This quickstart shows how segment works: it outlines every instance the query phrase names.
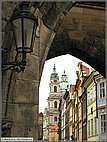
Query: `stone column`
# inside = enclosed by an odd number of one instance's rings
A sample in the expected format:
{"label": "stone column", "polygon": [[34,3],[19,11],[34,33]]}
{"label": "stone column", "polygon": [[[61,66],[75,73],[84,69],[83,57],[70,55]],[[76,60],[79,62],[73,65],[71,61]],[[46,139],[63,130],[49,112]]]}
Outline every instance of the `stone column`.
{"label": "stone column", "polygon": [[[37,17],[42,19],[36,33],[35,42],[34,46],[33,53],[29,53],[26,58],[27,62],[24,72],[17,73],[13,71],[8,71],[3,78],[2,101],[2,116],[4,120],[3,122],[9,121],[8,122],[9,125],[11,122],[11,128],[9,133],[11,137],[33,137],[34,140],[38,140],[38,121],[39,101],[39,86],[42,73],[45,61],[47,57],[50,46],[55,36],[57,30],[64,16],[64,14],[59,14],[62,13],[65,6],[65,3],[63,8],[58,6],[60,3],[57,5],[53,5],[51,11],[42,12],[46,9],[42,10],[38,8],[34,13],[39,15]],[[6,57],[7,61],[12,61],[15,57],[16,52],[14,48],[14,42],[9,40],[12,39],[11,27],[7,26],[4,37],[5,41],[3,45],[3,50],[5,46],[7,51],[8,48],[9,50],[8,54],[7,52],[8,57],[4,55]],[[9,11],[6,12],[7,8],[5,6],[3,13],[6,15],[2,17],[5,19],[3,25],[5,24],[7,13],[9,16],[8,20],[13,12],[9,13]],[[11,4],[13,3],[7,3],[7,7],[11,9],[12,8],[14,9]],[[18,60],[20,57],[20,55],[18,55]],[[11,8],[8,6],[11,5]]]}
{"label": "stone column", "polygon": [[[26,57],[27,64],[26,65],[24,72],[21,72],[17,73],[13,71],[8,70],[6,74],[5,74],[3,78],[2,93],[2,117],[4,121],[8,120],[12,122],[12,124],[10,130],[7,135],[9,137],[33,137],[34,140],[38,140],[38,125],[39,97],[39,84],[40,80],[39,75],[39,70],[40,52],[39,48],[40,42],[39,31],[36,35],[35,40],[33,51],[32,53],[28,53]],[[13,47],[10,49],[14,51],[10,52],[10,60],[13,60],[16,53],[14,46],[10,45]],[[21,54],[20,55],[19,53],[18,58],[20,58]],[[10,36],[6,37],[9,38],[9,37]],[[39,30],[38,28],[37,31]]]}
{"label": "stone column", "polygon": [[[38,119],[39,101],[39,58],[39,36],[37,37],[35,37],[35,42],[34,49],[32,54],[27,54],[27,63],[24,72],[16,73],[12,71],[8,71],[7,74],[4,79],[5,79],[4,83],[3,84],[3,108],[3,118],[10,118],[13,120],[13,124],[11,130],[11,137],[33,137],[35,141],[36,140],[38,139]],[[7,110],[6,108],[7,105]]]}

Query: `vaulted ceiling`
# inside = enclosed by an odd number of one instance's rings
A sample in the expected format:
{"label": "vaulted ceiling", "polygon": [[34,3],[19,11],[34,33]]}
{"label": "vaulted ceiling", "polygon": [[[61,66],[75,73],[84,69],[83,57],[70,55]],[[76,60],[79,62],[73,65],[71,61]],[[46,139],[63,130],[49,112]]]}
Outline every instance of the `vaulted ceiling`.
{"label": "vaulted ceiling", "polygon": [[56,35],[50,48],[48,55],[47,60],[54,57],[66,54],[69,54],[78,58],[82,60],[90,65],[97,70],[104,76],[105,76],[105,7],[104,3],[77,3],[72,7],[66,15],[64,19],[60,25],[56,33]]}

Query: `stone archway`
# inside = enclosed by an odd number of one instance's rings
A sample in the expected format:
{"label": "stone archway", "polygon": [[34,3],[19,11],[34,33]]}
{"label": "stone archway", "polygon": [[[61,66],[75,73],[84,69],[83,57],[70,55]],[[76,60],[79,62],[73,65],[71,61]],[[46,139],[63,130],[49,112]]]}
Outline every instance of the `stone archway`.
{"label": "stone archway", "polygon": [[[45,61],[50,58],[68,53],[82,59],[89,64],[93,65],[93,58],[97,65],[93,66],[100,72],[104,75],[104,72],[100,71],[104,70],[105,59],[104,61],[105,55],[105,49],[104,51],[105,43],[105,37],[104,35],[105,29],[104,25],[105,21],[105,7],[104,3],[98,3],[94,2],[90,4],[78,3],[77,2],[76,6],[74,2],[29,2],[29,9],[38,19],[39,26],[38,26],[35,39],[35,43],[33,53],[27,55],[27,64],[24,73],[20,72],[21,73],[16,73],[12,71],[8,71],[3,77],[2,94],[2,115],[3,121],[7,128],[8,123],[11,124],[11,137],[18,137],[16,136],[22,137],[26,136],[29,137],[33,137],[36,141],[38,138],[38,121],[39,99],[39,86],[42,73]],[[2,57],[3,61],[9,60],[13,60],[15,57],[15,52],[14,48],[13,36],[11,30],[11,26],[9,22],[10,17],[14,9],[18,9],[20,2],[2,2],[2,45],[2,52],[3,56]],[[98,26],[94,32],[94,26],[92,30],[86,26],[81,27],[81,25],[79,22],[78,17],[81,19],[78,14],[78,9],[81,4],[84,9],[84,5],[88,14],[88,9],[92,13],[91,9],[96,9],[96,15],[99,11],[103,14],[97,17],[95,17],[102,27],[100,31]],[[72,14],[72,9],[71,9],[74,5],[78,8],[74,10],[77,14],[73,14],[78,18],[72,17],[70,22],[68,17],[71,12]],[[69,27],[65,28],[64,24],[66,24],[66,20],[68,20],[68,23],[71,29]],[[90,53],[90,48],[93,48],[91,55]],[[97,37],[93,40],[92,36]],[[86,16],[83,21],[87,20]],[[90,56],[90,60],[88,60],[89,54]],[[98,58],[95,58],[97,53]],[[88,53],[86,51],[88,47]],[[98,59],[99,57],[101,61]],[[77,34],[80,33],[80,35]]]}
{"label": "stone archway", "polygon": [[50,48],[47,59],[66,54],[69,54],[74,56],[84,61],[89,64],[94,68],[97,70],[105,77],[105,9],[104,5],[103,5],[96,7],[94,2],[93,6],[92,7],[91,3],[83,3],[81,4],[77,4],[73,7],[69,11],[65,17],[56,33],[56,35]]}

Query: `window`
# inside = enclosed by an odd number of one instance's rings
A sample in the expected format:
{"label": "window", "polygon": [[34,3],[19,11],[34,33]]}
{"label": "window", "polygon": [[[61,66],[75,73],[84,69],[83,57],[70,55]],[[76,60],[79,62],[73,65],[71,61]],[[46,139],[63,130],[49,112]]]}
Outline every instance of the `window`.
{"label": "window", "polygon": [[48,106],[50,109],[50,102],[48,102]]}
{"label": "window", "polygon": [[98,118],[94,117],[95,125],[95,135],[97,135],[97,119]]}
{"label": "window", "polygon": [[57,101],[55,101],[54,104],[54,108],[57,108]]}
{"label": "window", "polygon": [[79,129],[79,139],[82,139],[82,129]]}
{"label": "window", "polygon": [[57,88],[58,87],[54,86],[54,92],[57,92]]}
{"label": "window", "polygon": [[93,107],[91,107],[91,114],[93,114]]}
{"label": "window", "polygon": [[82,107],[83,115],[83,120],[86,116],[86,98],[83,102],[83,109]]}
{"label": "window", "polygon": [[77,120],[77,113],[75,113],[75,123]]}
{"label": "window", "polygon": [[80,118],[81,115],[81,105],[78,110],[78,114]]}
{"label": "window", "polygon": [[57,122],[57,117],[54,117],[54,121]]}
{"label": "window", "polygon": [[96,97],[96,84],[94,87],[94,100]]}
{"label": "window", "polygon": [[80,70],[83,71],[82,64],[80,64]]}
{"label": "window", "polygon": [[40,136],[42,136],[42,133],[39,131]]}
{"label": "window", "polygon": [[104,113],[102,116],[101,114],[101,134],[106,132],[106,118],[105,120],[106,117]]}
{"label": "window", "polygon": [[88,122],[88,136],[90,136],[90,119]]}
{"label": "window", "polygon": [[105,90],[104,85],[105,87],[104,82],[101,82],[100,85],[100,98],[104,98],[105,96]]}
{"label": "window", "polygon": [[78,91],[78,95],[81,96],[81,86]]}
{"label": "window", "polygon": [[75,129],[75,140],[77,137],[77,129]]}
{"label": "window", "polygon": [[90,93],[91,91],[91,102],[92,100],[93,94],[92,93],[92,87]]}
{"label": "window", "polygon": [[57,81],[58,80],[54,80],[55,84]]}
{"label": "window", "polygon": [[84,125],[83,128],[83,140],[87,140],[87,125]]}
{"label": "window", "polygon": [[40,128],[42,128],[42,125],[39,125]]}
{"label": "window", "polygon": [[93,135],[93,119],[91,119],[91,135]]}
{"label": "window", "polygon": [[90,102],[90,95],[88,91],[88,99],[87,97],[88,101],[88,105]]}
{"label": "window", "polygon": [[70,112],[70,116],[73,116],[73,108],[71,108]]}

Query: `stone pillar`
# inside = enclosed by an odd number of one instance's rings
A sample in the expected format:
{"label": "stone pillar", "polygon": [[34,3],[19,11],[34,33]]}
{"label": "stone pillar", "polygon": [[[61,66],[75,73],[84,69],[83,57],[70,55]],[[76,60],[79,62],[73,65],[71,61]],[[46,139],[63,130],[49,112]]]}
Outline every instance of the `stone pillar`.
{"label": "stone pillar", "polygon": [[[11,124],[10,132],[7,133],[12,137],[33,137],[34,140],[38,140],[38,122],[39,100],[39,86],[42,73],[45,61],[47,57],[50,46],[55,36],[57,30],[64,16],[64,14],[59,14],[62,13],[65,6],[65,3],[63,8],[58,6],[53,3],[52,6],[50,2],[50,4],[52,7],[50,16],[50,9],[48,12],[48,8],[45,12],[45,6],[43,3],[43,8],[34,9],[35,13],[35,15],[36,13],[38,18],[42,19],[37,30],[33,52],[34,53],[29,53],[26,58],[27,62],[24,72],[17,73],[13,71],[7,71],[7,72],[3,78],[2,93],[2,117],[4,121],[3,122],[6,127],[6,123],[10,125]],[[14,39],[12,37],[11,29],[8,25],[6,30],[3,26],[3,38],[6,40],[3,43],[3,51],[5,47],[6,49],[4,50],[9,50],[6,55],[3,54],[7,61],[13,61],[14,58],[15,60],[16,53],[15,49],[13,50],[14,45],[13,41],[9,41]],[[11,8],[15,9],[16,5],[13,7],[13,3],[6,2],[8,3],[4,3],[3,14],[2,18],[4,19],[3,24],[6,28],[6,20],[8,24],[8,21],[12,13]],[[18,55],[18,61],[19,59],[21,54]],[[8,10],[6,9],[9,8]],[[11,11],[10,13],[8,12]],[[5,18],[8,17],[7,19]]]}
{"label": "stone pillar", "polygon": [[[26,65],[24,72],[21,72],[17,73],[13,71],[9,70],[7,72],[3,77],[2,83],[3,81],[2,90],[2,119],[5,120],[5,127],[8,123],[7,119],[8,120],[12,122],[11,126],[12,127],[8,129],[6,128],[8,134],[7,135],[2,133],[2,136],[15,137],[33,137],[34,140],[38,140],[38,123],[39,103],[39,82],[40,84],[39,71],[40,51],[39,49],[40,45],[40,41],[39,32],[36,34],[35,41],[33,51],[32,53],[28,53],[26,57],[27,64]],[[14,51],[10,52],[9,59],[6,60],[12,61],[15,58],[16,52],[13,45],[12,47],[13,48],[9,49]],[[2,121],[3,127],[2,127],[4,130],[4,121]],[[20,58],[21,54],[19,54],[18,56],[18,60]],[[39,30],[37,27],[37,31],[40,31]],[[9,36],[6,38],[9,39]],[[12,44],[14,43],[12,42],[11,42]]]}
{"label": "stone pillar", "polygon": [[42,23],[40,29],[40,79],[41,77],[44,65],[45,62],[50,48],[52,42],[55,36],[55,32],[52,30],[48,28]]}
{"label": "stone pillar", "polygon": [[10,118],[13,120],[13,124],[11,128],[11,137],[32,137],[35,139],[33,140],[38,140],[38,119],[39,101],[39,58],[39,37],[36,37],[35,39],[35,43],[33,53],[31,54],[27,54],[27,63],[24,72],[16,73],[12,71],[8,71],[7,74],[3,80],[4,81],[3,86],[3,118]]}

